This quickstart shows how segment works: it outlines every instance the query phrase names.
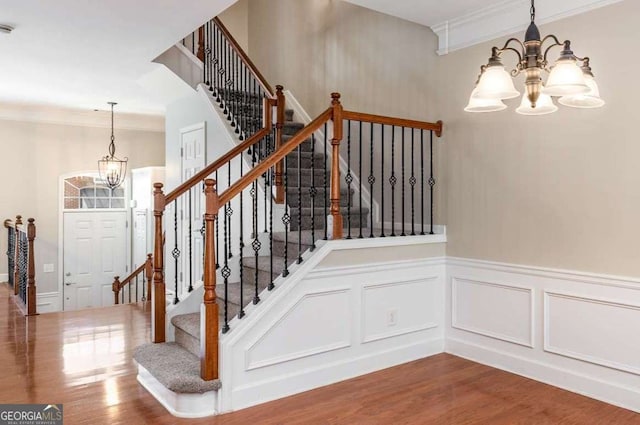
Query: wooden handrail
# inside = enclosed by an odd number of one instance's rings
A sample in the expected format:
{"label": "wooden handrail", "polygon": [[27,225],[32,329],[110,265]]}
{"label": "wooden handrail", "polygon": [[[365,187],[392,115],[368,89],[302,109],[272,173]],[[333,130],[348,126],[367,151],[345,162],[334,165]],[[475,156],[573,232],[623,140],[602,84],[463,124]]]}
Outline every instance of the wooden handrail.
{"label": "wooden handrail", "polygon": [[324,124],[330,120],[333,114],[333,107],[326,110],[295,135],[284,145],[279,150],[274,152],[268,157],[258,164],[237,181],[226,189],[219,197],[219,205],[223,205],[230,201],[250,184],[287,155],[295,149],[308,138]]}
{"label": "wooden handrail", "polygon": [[248,68],[265,91],[272,99],[275,98],[275,93],[267,81],[255,65],[244,51],[218,17],[215,17],[213,20],[220,29],[238,55]]}
{"label": "wooden handrail", "polygon": [[142,283],[147,286],[147,296],[142,299],[142,301],[147,301],[150,299],[150,295],[149,291],[151,286],[152,272],[153,265],[152,261],[152,254],[147,254],[147,258],[144,263],[137,268],[128,276],[124,280],[120,281],[119,276],[115,276],[112,285],[112,290],[114,293],[114,303],[119,305],[119,299],[118,297],[120,292],[125,286],[129,284],[138,276],[144,271],[147,282]]}
{"label": "wooden handrail", "polygon": [[392,125],[396,126],[434,131],[437,137],[441,137],[443,125],[443,121],[438,121],[435,123],[404,119],[378,115],[349,111],[343,111],[342,118],[348,120],[367,122],[377,124]]}
{"label": "wooden handrail", "polygon": [[212,174],[221,167],[256,143],[271,132],[270,128],[265,127],[229,151],[194,175],[168,194],[166,196],[165,204],[169,204],[175,200],[180,196]]}

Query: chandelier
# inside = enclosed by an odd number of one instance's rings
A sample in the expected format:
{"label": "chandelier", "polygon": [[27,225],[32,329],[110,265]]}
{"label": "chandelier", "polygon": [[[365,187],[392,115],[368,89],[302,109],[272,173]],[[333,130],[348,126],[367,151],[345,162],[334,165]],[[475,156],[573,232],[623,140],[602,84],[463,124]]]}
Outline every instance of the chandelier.
{"label": "chandelier", "polygon": [[[555,35],[548,35],[541,39],[540,33],[535,23],[535,4],[532,0],[530,12],[531,21],[525,35],[524,43],[516,38],[509,38],[502,48],[494,47],[487,65],[481,66],[481,71],[465,111],[472,112],[488,112],[499,111],[507,108],[503,100],[517,97],[521,94],[514,87],[513,79],[524,72],[525,78],[525,91],[516,112],[525,115],[541,115],[555,112],[558,108],[551,97],[559,97],[558,102],[562,105],[579,108],[594,108],[603,106],[605,102],[600,97],[598,88],[591,70],[589,57],[576,57],[571,49],[571,42],[567,40],[561,43]],[[509,74],[502,63],[501,54],[508,51],[515,54],[519,58],[515,68]],[[555,46],[562,46],[560,56],[551,68],[548,63],[547,54]],[[549,74],[544,85],[542,75],[543,70]]]}
{"label": "chandelier", "polygon": [[128,158],[118,159],[115,155],[114,119],[114,106],[118,103],[112,102],[108,102],[111,107],[111,137],[107,155],[98,161],[98,169],[101,180],[112,190],[120,186],[124,181],[126,173]]}

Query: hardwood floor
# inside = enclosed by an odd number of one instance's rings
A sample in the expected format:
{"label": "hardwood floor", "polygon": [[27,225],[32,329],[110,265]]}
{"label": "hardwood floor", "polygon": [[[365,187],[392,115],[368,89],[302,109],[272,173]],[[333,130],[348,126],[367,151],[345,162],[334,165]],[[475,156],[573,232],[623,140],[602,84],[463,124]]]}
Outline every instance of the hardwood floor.
{"label": "hardwood floor", "polygon": [[446,354],[442,354],[237,412],[198,420],[182,420],[173,417],[136,382],[136,370],[130,355],[134,347],[149,340],[150,325],[149,316],[143,305],[129,305],[74,312],[45,314],[25,319],[16,309],[5,284],[0,284],[0,392],[0,403],[63,403],[65,424],[211,424],[215,425],[370,424],[453,424],[640,424],[640,414],[625,410],[505,372]]}

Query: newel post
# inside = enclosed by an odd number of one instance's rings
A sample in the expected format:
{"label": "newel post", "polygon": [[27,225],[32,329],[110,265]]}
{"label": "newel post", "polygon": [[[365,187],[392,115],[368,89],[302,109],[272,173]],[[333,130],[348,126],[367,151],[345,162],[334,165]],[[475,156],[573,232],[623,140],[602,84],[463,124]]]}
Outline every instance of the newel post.
{"label": "newel post", "polygon": [[204,218],[205,222],[204,249],[204,298],[201,307],[201,340],[200,344],[201,378],[205,380],[217,379],[219,375],[218,364],[219,313],[216,301],[215,235],[214,221],[218,213],[219,205],[218,195],[215,187],[216,181],[212,179],[205,179],[205,211]]}
{"label": "newel post", "polygon": [[28,260],[27,283],[27,315],[29,316],[36,315],[36,293],[35,270],[35,258],[34,243],[36,236],[36,227],[34,223],[36,221],[32,218],[28,218],[27,232],[28,248]]}
{"label": "newel post", "polygon": [[151,299],[152,288],[153,272],[153,262],[151,253],[147,254],[147,259],[145,263],[145,267],[144,271],[145,275],[147,288],[146,294],[146,298],[141,301],[150,301]]}
{"label": "newel post", "polygon": [[342,116],[343,108],[340,102],[340,93],[331,93],[332,100],[331,105],[333,109],[333,113],[332,117],[333,123],[333,136],[331,140],[332,150],[330,190],[330,212],[332,219],[332,228],[331,239],[342,239],[343,235],[343,222],[340,210],[340,173],[339,162],[340,154],[339,150],[341,141],[343,136],[343,120]]}
{"label": "newel post", "polygon": [[14,295],[19,295],[20,279],[20,271],[19,262],[20,248],[21,232],[18,227],[22,225],[22,216],[17,214],[15,224],[15,239],[14,262]]}
{"label": "newel post", "polygon": [[[277,109],[276,124],[275,147],[275,151],[279,150],[282,145],[283,132],[285,117],[285,97],[283,93],[283,85],[276,85]],[[284,159],[276,163],[275,172],[275,182],[276,190],[275,201],[278,205],[284,203],[285,196],[284,191],[283,175],[284,163]]]}
{"label": "newel post", "polygon": [[165,196],[162,191],[163,183],[154,183],[154,219],[155,223],[154,240],[154,269],[153,278],[154,284],[152,298],[152,342],[159,343],[165,342],[165,326],[166,304],[166,291],[164,277],[164,268],[163,261],[164,257],[163,228],[163,216],[165,208]]}
{"label": "newel post", "polygon": [[114,304],[118,305],[119,303],[119,297],[120,285],[119,276],[115,276],[112,285],[112,290],[114,294]]}

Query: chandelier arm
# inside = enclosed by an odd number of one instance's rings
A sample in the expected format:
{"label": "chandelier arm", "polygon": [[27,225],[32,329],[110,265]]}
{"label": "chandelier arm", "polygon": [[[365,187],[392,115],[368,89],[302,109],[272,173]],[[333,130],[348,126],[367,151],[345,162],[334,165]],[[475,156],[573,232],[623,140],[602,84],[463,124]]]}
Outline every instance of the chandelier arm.
{"label": "chandelier arm", "polygon": [[545,41],[548,37],[552,37],[555,39],[555,43],[547,47],[544,51],[542,63],[542,68],[548,71],[547,64],[548,64],[547,57],[548,53],[553,47],[562,46],[563,46],[563,43],[559,43],[555,37],[556,36],[547,36],[546,38],[545,36]]}
{"label": "chandelier arm", "polygon": [[[504,45],[501,49],[497,49],[497,51],[501,53],[508,50],[511,51],[515,52],[518,57],[518,63],[522,62],[525,50],[525,46],[524,45],[519,39],[515,38],[511,38],[506,41]],[[513,47],[509,47],[509,45],[513,42],[517,43],[520,47],[520,51]]]}

